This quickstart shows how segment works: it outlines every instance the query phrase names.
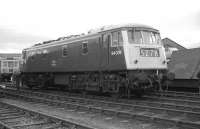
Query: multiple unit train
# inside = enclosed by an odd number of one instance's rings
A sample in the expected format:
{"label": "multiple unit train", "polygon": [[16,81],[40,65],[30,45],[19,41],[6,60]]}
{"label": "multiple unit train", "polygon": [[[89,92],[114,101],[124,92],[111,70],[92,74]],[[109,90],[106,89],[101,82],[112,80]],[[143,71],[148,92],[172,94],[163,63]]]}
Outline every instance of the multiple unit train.
{"label": "multiple unit train", "polygon": [[163,79],[167,70],[167,65],[165,53],[163,45],[162,45],[159,31],[149,26],[134,24],[127,25],[123,25],[103,27],[98,29],[89,31],[87,35],[79,35],[64,37],[57,40],[41,43],[43,44],[37,44],[29,48],[23,50],[23,65],[21,70],[22,76],[22,83],[31,88],[38,86],[42,88],[45,88],[49,86],[55,86],[69,90],[73,90],[85,92],[92,91],[103,93],[117,94],[129,96],[133,94],[140,95],[160,85],[163,81]]}

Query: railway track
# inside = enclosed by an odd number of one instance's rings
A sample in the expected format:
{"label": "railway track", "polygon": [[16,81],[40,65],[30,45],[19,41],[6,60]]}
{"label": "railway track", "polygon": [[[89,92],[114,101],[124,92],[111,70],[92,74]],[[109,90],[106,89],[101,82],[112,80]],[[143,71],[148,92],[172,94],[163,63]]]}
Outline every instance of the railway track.
{"label": "railway track", "polygon": [[[179,105],[167,102],[164,103],[162,102],[155,101],[156,99],[143,100],[134,101],[128,100],[110,100],[106,99],[106,100],[101,100],[96,97],[96,99],[83,98],[71,96],[61,96],[52,94],[48,94],[37,92],[23,91],[17,92],[12,90],[12,91],[6,90],[8,91],[1,92],[7,95],[11,96],[15,98],[25,99],[29,101],[36,101],[49,104],[54,106],[58,105],[65,108],[72,107],[77,110],[79,109],[84,110],[95,111],[111,115],[111,116],[124,117],[129,119],[146,120],[150,122],[151,123],[160,123],[165,124],[166,128],[196,129],[200,129],[200,112],[199,114],[200,107],[196,106],[195,108],[192,106],[181,104],[183,105]],[[102,99],[102,97],[98,97],[100,98]],[[152,102],[150,101],[148,100],[152,100]]]}
{"label": "railway track", "polygon": [[167,91],[166,92],[162,92],[156,93],[151,94],[152,97],[152,95],[155,96],[160,96],[164,97],[173,98],[185,100],[200,101],[200,94],[199,93],[195,93],[183,92]]}
{"label": "railway track", "polygon": [[1,102],[0,103],[0,128],[3,129],[94,129],[92,128],[84,125],[84,126],[77,123],[74,123],[54,117],[48,115],[33,111],[18,107]]}
{"label": "railway track", "polygon": [[200,94],[199,93],[187,92],[182,92],[178,91],[180,92],[174,91],[162,91],[164,92],[159,92],[163,94],[174,95],[175,96],[176,95],[180,95],[193,96],[199,96],[200,98]]}
{"label": "railway track", "polygon": [[[164,92],[153,93],[150,95],[156,96],[154,95],[159,96],[174,97],[184,99],[196,100],[200,100],[200,93],[186,92],[182,92],[178,91],[180,92],[174,91],[162,91]],[[8,83],[1,83],[0,86],[11,88],[15,87],[14,86],[14,84],[10,82],[6,82]]]}

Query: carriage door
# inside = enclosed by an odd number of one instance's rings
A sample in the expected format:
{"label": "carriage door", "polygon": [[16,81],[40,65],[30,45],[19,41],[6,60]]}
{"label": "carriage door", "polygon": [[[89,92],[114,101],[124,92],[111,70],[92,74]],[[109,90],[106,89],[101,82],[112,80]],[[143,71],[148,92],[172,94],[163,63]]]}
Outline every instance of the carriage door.
{"label": "carriage door", "polygon": [[101,68],[102,70],[106,69],[107,66],[108,68],[109,60],[109,51],[110,53],[109,46],[111,40],[110,35],[111,34],[104,34],[102,35],[101,46],[101,51],[102,49],[101,54]]}

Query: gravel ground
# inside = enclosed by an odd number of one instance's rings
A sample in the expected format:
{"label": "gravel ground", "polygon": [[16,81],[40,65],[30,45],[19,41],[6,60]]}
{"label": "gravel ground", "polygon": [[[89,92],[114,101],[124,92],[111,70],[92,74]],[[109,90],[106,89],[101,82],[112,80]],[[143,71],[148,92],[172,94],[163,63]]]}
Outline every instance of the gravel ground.
{"label": "gravel ground", "polygon": [[0,101],[6,103],[20,107],[30,110],[53,116],[56,116],[57,118],[61,118],[63,119],[72,121],[93,126],[94,127],[101,129],[176,129],[174,128],[166,128],[166,125],[161,125],[150,123],[143,121],[139,121],[131,119],[125,118],[118,118],[116,117],[103,115],[99,113],[93,113],[85,111],[77,111],[72,109],[56,108],[55,107],[42,104],[37,104],[31,103],[21,100],[14,100],[10,99],[0,98]]}

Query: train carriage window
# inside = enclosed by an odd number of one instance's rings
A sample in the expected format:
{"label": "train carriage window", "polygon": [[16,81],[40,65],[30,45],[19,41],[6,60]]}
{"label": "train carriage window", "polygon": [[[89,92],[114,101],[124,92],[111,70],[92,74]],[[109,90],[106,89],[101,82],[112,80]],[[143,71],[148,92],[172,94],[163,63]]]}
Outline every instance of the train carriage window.
{"label": "train carriage window", "polygon": [[154,33],[155,35],[157,45],[158,44],[162,44],[160,34],[156,33]]}
{"label": "train carriage window", "polygon": [[149,44],[160,44],[161,40],[160,42],[160,37],[158,33],[147,31],[142,31],[142,32],[144,43]]}
{"label": "train carriage window", "polygon": [[48,54],[48,51],[46,49],[44,50],[40,53],[41,52],[36,53],[40,55],[41,53],[44,60],[47,56]]}
{"label": "train carriage window", "polygon": [[22,51],[22,59],[25,60],[26,58],[26,51]]}
{"label": "train carriage window", "polygon": [[156,42],[156,37],[155,33],[151,32],[151,35],[152,43]]}
{"label": "train carriage window", "polygon": [[30,59],[33,60],[35,59],[35,52],[33,51],[31,52],[30,53]]}
{"label": "train carriage window", "polygon": [[128,39],[130,44],[160,44],[160,42],[161,44],[160,37],[159,33],[155,32],[153,32],[145,30],[139,30],[131,29],[133,30],[128,30]]}
{"label": "train carriage window", "polygon": [[103,37],[103,46],[104,48],[108,48],[108,43],[109,45],[111,41],[109,40],[111,40],[110,36],[111,38],[110,34],[104,34]]}
{"label": "train carriage window", "polygon": [[7,62],[5,60],[3,63],[3,67],[7,67]]}
{"label": "train carriage window", "polygon": [[121,46],[123,41],[122,38],[122,36],[121,31],[115,31],[117,32],[113,32],[112,35],[112,40],[111,47],[114,47]]}
{"label": "train carriage window", "polygon": [[153,44],[151,32],[147,31],[142,31],[142,32],[144,43]]}
{"label": "train carriage window", "polygon": [[82,54],[84,54],[84,55],[88,53],[88,41],[84,41],[83,43],[82,41]]}
{"label": "train carriage window", "polygon": [[143,43],[143,41],[141,31],[137,30],[128,30],[129,43],[130,42],[132,44],[139,44]]}
{"label": "train carriage window", "polygon": [[68,55],[68,46],[66,45],[65,44],[62,48],[62,56],[65,57]]}

